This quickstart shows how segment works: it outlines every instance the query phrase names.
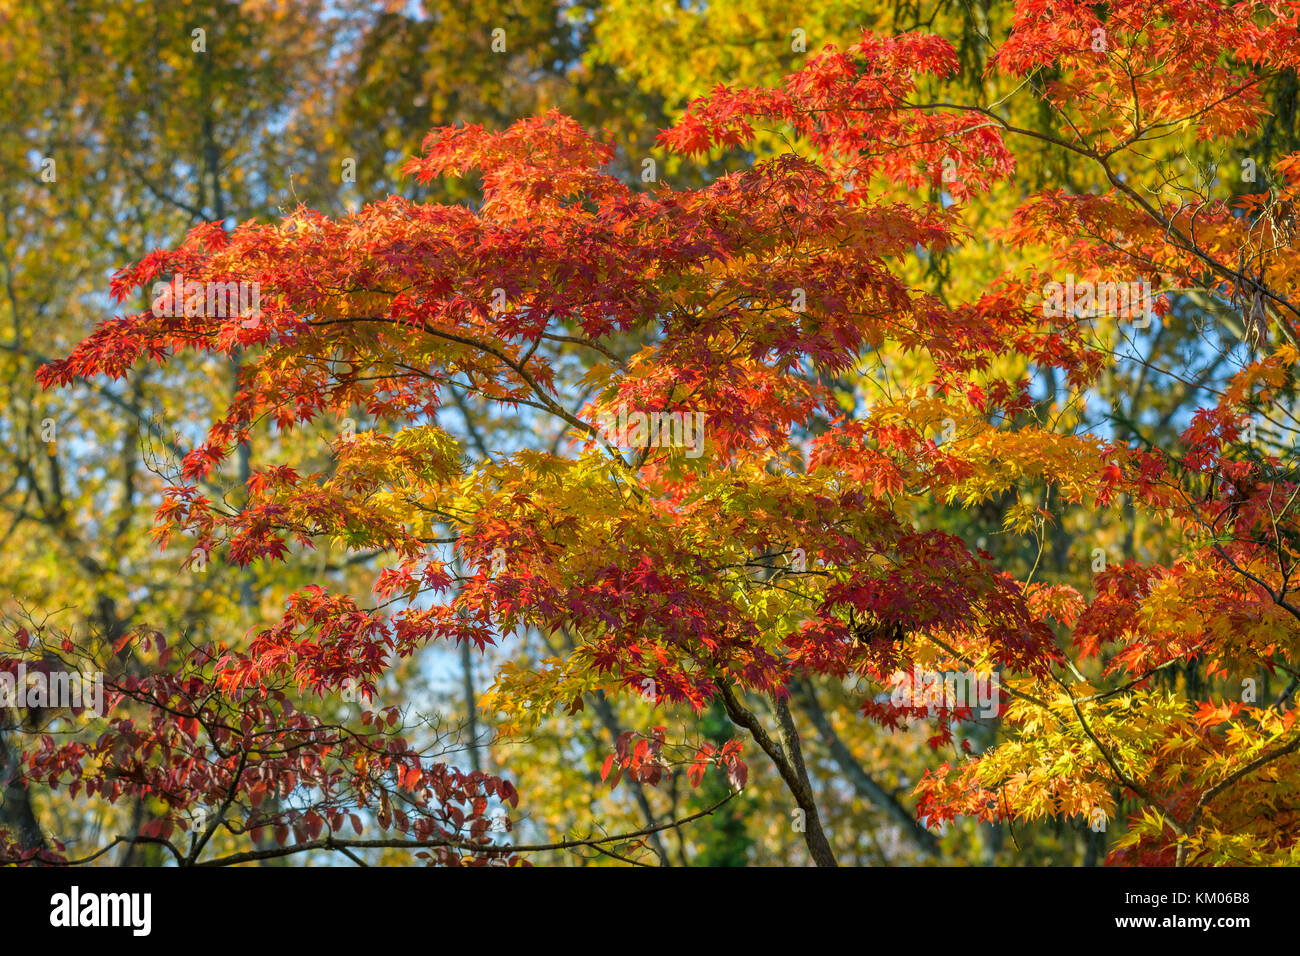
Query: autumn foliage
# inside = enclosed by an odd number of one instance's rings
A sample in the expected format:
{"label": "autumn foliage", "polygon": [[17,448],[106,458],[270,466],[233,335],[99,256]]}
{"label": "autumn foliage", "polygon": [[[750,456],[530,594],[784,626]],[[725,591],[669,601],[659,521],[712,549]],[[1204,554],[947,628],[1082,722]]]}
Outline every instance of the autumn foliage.
{"label": "autumn foliage", "polygon": [[[1024,826],[1049,818],[1110,822],[1112,864],[1300,863],[1295,797],[1300,748],[1294,708],[1240,694],[1243,677],[1300,674],[1299,536],[1293,449],[1264,448],[1246,435],[1252,416],[1285,423],[1295,398],[1298,153],[1275,161],[1270,183],[1239,197],[1195,189],[1150,156],[1173,140],[1210,144],[1251,137],[1268,118],[1268,84],[1300,66],[1300,4],[1129,1],[1102,5],[1037,1],[1021,4],[986,70],[1039,97],[1052,122],[1027,128],[1008,108],[968,100],[957,49],[940,35],[867,33],[849,46],[824,48],[776,86],[717,86],[658,136],[660,150],[684,163],[729,157],[728,170],[697,188],[627,181],[614,145],[558,111],[523,119],[500,131],[472,124],[435,129],[402,171],[418,186],[455,178],[478,185],[481,202],[449,205],[388,195],[339,218],[300,208],[276,222],[207,223],[116,273],[111,291],[124,308],[38,375],[47,390],[201,353],[239,361],[239,386],[158,502],[156,540],[195,559],[271,569],[304,551],[379,555],[369,597],[314,584],[295,590],[279,619],[112,679],[113,716],[99,741],[46,739],[27,756],[32,781],[115,800],[140,789],[164,796],[166,813],[143,830],[194,863],[211,833],[191,820],[323,847],[368,807],[386,833],[441,862],[515,862],[489,835],[489,806],[516,804],[513,784],[416,750],[382,709],[358,728],[297,711],[284,695],[375,697],[391,667],[435,644],[496,648],[527,632],[556,641],[548,660],[500,667],[482,703],[508,738],[603,700],[629,699],[690,716],[721,705],[736,731],[726,744],[668,734],[668,720],[622,732],[600,771],[606,785],[661,783],[672,766],[746,787],[753,763],[767,760],[806,818],[809,858],[834,863],[790,708],[792,689],[808,681],[867,681],[850,719],[889,731],[926,723],[931,749],[948,755],[914,784],[915,817],[931,832],[967,817]],[[1144,442],[1136,431],[1083,429],[1075,415],[1124,358],[1115,317],[1047,314],[1043,286],[1069,275],[1079,282],[1149,281],[1156,323],[1173,323],[1194,293],[1243,318],[1250,341],[1172,441]],[[1164,551],[1101,565],[1089,583],[1054,581],[998,555],[937,517],[1002,501],[1001,531],[1036,542],[1069,511],[1139,520]],[[996,673],[1001,703],[997,741],[974,752],[961,732],[972,708],[946,701],[889,702],[898,672]],[[195,302],[167,316],[125,307],[176,275],[199,283],[256,282],[260,314],[215,316]],[[472,449],[445,426],[457,396],[563,437],[555,445]],[[917,268],[990,240],[1008,262],[969,296],[940,295],[917,280]],[[703,415],[703,455],[666,443],[620,443],[607,427],[620,413]],[[1095,190],[1023,188],[1025,150],[1045,151],[1097,178]],[[331,435],[328,467],[312,471],[278,461],[267,435]],[[204,490],[245,445],[253,456],[242,499],[234,504]],[[1013,206],[991,236],[972,232],[971,211],[997,201]],[[69,661],[110,660],[124,649],[66,648]],[[777,129],[790,150],[763,156],[754,138]],[[259,816],[263,794],[301,795]],[[1167,681],[1194,662],[1196,684]]]}

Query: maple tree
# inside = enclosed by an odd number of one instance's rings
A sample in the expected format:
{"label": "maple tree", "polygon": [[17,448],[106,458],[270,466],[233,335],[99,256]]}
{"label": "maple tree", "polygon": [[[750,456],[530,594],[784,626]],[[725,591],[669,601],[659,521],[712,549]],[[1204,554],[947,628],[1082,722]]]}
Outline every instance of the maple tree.
{"label": "maple tree", "polygon": [[[485,649],[526,633],[548,641],[546,658],[502,663],[482,703],[509,739],[616,699],[650,710],[644,726],[618,732],[600,777],[654,787],[680,766],[695,786],[711,771],[744,788],[756,747],[792,802],[811,861],[836,862],[792,703],[817,699],[812,681],[860,679],[887,689],[897,672],[991,671],[1005,699],[997,737],[973,753],[970,708],[945,701],[858,699],[856,720],[890,730],[929,725],[931,747],[972,751],[928,771],[916,788],[920,834],[961,817],[1027,824],[1053,816],[1123,821],[1110,860],[1123,863],[1296,862],[1289,796],[1300,746],[1288,689],[1272,703],[1233,699],[1242,675],[1297,672],[1295,479],[1285,449],[1245,438],[1254,415],[1290,436],[1296,344],[1294,200],[1300,153],[1276,160],[1265,189],[1223,199],[1168,158],[1180,147],[1252,137],[1267,117],[1265,91],[1300,61],[1299,4],[1124,3],[1095,6],[1041,1],[1020,6],[988,66],[1051,121],[1021,126],[1008,107],[967,100],[956,49],[939,35],[874,33],[817,54],[777,84],[721,87],[693,102],[659,141],[682,161],[742,159],[698,188],[633,187],[611,172],[615,148],[554,111],[494,132],[472,124],[436,129],[405,169],[417,183],[481,175],[482,203],[444,206],[392,195],[339,218],[300,208],[277,223],[204,224],[113,277],[119,302],[169,280],[258,283],[262,309],[255,322],[188,307],[117,316],[38,375],[46,388],[177,361],[182,352],[239,358],[239,385],[161,498],[156,536],[200,559],[271,568],[315,548],[383,555],[374,600],[314,583],[294,591],[280,619],[250,636],[157,662],[154,677],[116,681],[113,692],[145,709],[168,747],[152,748],[128,721],[93,746],[42,741],[28,760],[36,779],[53,788],[133,786],[168,795],[168,811],[144,837],[163,840],[197,806],[257,800],[255,788],[318,787],[311,806],[244,821],[310,846],[351,807],[382,803],[380,821],[439,851],[436,862],[502,858],[484,838],[489,796],[513,800],[510,783],[433,764],[407,746],[265,705],[269,739],[253,745],[238,713],[269,686],[325,697],[350,686],[371,697],[390,668],[438,642]],[[1173,439],[1144,443],[1140,420],[1124,431],[1080,429],[1083,406],[1118,365],[1178,375],[1124,349],[1122,322],[1044,308],[1044,285],[1068,276],[1096,284],[1149,276],[1162,329],[1197,301],[1243,317],[1237,365]],[[963,540],[943,515],[1000,500],[1003,530],[1045,546],[1047,524],[1081,512],[1131,514],[1162,552],[1097,571],[1088,592]],[[915,281],[917,266],[973,244],[967,214],[989,200],[1014,204],[997,231],[1012,260],[962,298],[932,293]],[[364,422],[333,440],[330,467],[312,472],[258,445],[238,507],[203,488],[262,427],[287,437],[333,418]],[[473,401],[546,436],[544,444],[468,451],[444,426],[444,410]],[[1020,189],[1019,163],[1048,151],[1093,170],[1095,190]],[[610,423],[639,415],[697,417],[701,445],[612,436]],[[697,714],[724,712],[738,739],[669,733],[655,712]],[[412,823],[395,794],[441,788]],[[798,147],[751,163],[742,151],[780,136]],[[870,403],[842,400],[850,379],[879,389]],[[265,774],[245,774],[249,753],[267,762]]]}
{"label": "maple tree", "polygon": [[[291,199],[342,210],[359,186],[340,182],[339,157],[359,157],[359,184],[384,183],[382,156],[356,130],[379,125],[380,104],[364,93],[367,47],[389,41],[393,18],[374,4],[171,4],[165,9],[109,3],[4,5],[5,142],[11,156],[48,156],[50,179],[16,170],[3,184],[4,355],[8,400],[2,414],[8,441],[0,465],[6,545],[0,572],[8,651],[19,654],[12,635],[33,615],[50,632],[103,636],[110,644],[143,621],[179,643],[239,635],[251,622],[281,606],[285,594],[312,580],[337,585],[362,580],[361,555],[337,563],[318,553],[277,567],[272,577],[217,562],[199,562],[178,576],[178,549],[158,551],[146,530],[158,497],[200,429],[190,410],[227,397],[234,365],[222,355],[177,359],[165,369],[136,368],[124,383],[95,382],[43,396],[31,377],[36,366],[70,349],[106,307],[104,274],[140,248],[173,241],[197,220],[270,216]],[[25,753],[42,726],[0,721],[0,826],[12,825],[26,851],[60,842],[82,847],[103,832],[134,832],[163,807],[147,787],[113,803],[70,799],[67,787],[46,788],[25,775]],[[512,108],[527,109],[557,101],[536,79],[539,63],[478,96],[456,87],[455,116],[497,116],[499,94],[510,91]],[[421,77],[435,108],[416,123],[450,115],[439,90],[457,86],[457,77]],[[239,464],[204,489],[233,503],[243,499]],[[122,846],[114,855],[120,862],[165,862],[157,843]],[[407,695],[423,693],[422,676],[413,660],[389,673]],[[139,674],[156,666],[134,643],[111,666]],[[567,88],[577,97],[614,95],[611,86],[579,79]],[[527,52],[514,4],[504,17],[516,50]],[[297,707],[331,724],[338,712],[297,696]],[[318,456],[308,442],[289,451],[295,463]],[[232,850],[222,830],[214,834],[208,851]],[[453,715],[437,727],[444,741],[457,735]],[[79,732],[93,741],[104,725],[92,721]],[[488,53],[483,66],[496,70],[503,59]],[[275,847],[269,828],[255,844]]]}

